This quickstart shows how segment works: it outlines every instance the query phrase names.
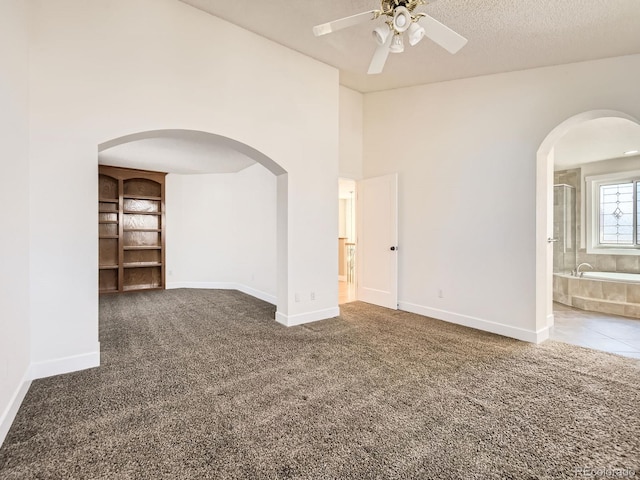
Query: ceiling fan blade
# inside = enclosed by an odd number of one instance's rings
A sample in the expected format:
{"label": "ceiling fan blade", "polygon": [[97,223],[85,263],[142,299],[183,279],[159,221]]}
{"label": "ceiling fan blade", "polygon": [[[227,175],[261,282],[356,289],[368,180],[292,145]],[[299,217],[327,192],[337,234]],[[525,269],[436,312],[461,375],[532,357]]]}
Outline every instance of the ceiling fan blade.
{"label": "ceiling fan blade", "polygon": [[440,22],[426,14],[421,14],[421,23],[425,30],[425,35],[433,41],[453,54],[457,53],[461,48],[465,46],[468,40]]}
{"label": "ceiling fan blade", "polygon": [[371,62],[367,73],[372,75],[381,73],[383,69],[387,59],[390,52],[390,47],[394,36],[393,32],[390,32],[384,44],[377,47]]}
{"label": "ceiling fan blade", "polygon": [[378,9],[365,12],[322,24],[313,27],[314,36],[319,36],[323,35],[356,25],[365,21],[375,19],[381,13]]}

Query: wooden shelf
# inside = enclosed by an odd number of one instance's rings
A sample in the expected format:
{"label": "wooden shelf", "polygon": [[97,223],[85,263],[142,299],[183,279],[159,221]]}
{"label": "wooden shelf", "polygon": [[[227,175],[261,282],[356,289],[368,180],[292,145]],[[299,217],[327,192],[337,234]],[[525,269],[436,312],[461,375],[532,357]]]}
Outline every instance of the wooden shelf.
{"label": "wooden shelf", "polygon": [[[162,214],[161,212],[142,212],[136,211],[124,210],[123,212],[124,214],[139,215],[158,215],[158,216]],[[115,213],[113,212],[108,212],[111,213]]]}
{"label": "wooden shelf", "polygon": [[143,268],[154,267],[158,267],[162,266],[162,263],[156,262],[140,262],[136,263],[127,263],[123,264],[124,268]]}
{"label": "wooden shelf", "polygon": [[161,286],[152,286],[130,285],[125,285],[122,290],[126,292],[130,291],[149,290],[161,290],[164,288]]}
{"label": "wooden shelf", "polygon": [[142,195],[138,195],[127,194],[123,195],[123,198],[128,199],[148,200],[153,201],[160,201],[163,199],[160,197],[148,196]]}
{"label": "wooden shelf", "polygon": [[118,289],[102,289],[98,291],[100,292],[98,293],[103,294],[114,294],[119,293]]}
{"label": "wooden shelf", "polygon": [[99,240],[99,293],[120,293],[141,290],[163,290],[165,285],[164,215],[165,207],[165,173],[106,166],[100,165],[98,178],[99,202],[98,208]]}

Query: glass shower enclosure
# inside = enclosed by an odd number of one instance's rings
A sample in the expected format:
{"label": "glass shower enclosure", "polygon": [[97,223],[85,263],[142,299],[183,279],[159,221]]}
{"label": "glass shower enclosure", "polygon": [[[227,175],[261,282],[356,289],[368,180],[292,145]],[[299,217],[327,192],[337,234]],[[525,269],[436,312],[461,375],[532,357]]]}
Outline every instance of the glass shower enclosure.
{"label": "glass shower enclosure", "polygon": [[553,273],[570,274],[576,267],[577,242],[576,233],[577,228],[576,215],[576,189],[572,186],[564,184],[554,185],[554,193],[553,234],[555,240],[553,251]]}

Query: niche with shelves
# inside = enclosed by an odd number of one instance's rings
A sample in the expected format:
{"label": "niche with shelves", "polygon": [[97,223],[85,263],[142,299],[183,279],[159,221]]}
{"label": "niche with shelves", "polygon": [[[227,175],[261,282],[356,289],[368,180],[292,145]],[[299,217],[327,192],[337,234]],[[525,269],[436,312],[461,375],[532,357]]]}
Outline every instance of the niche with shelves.
{"label": "niche with shelves", "polygon": [[103,166],[99,166],[99,207],[98,211],[99,233],[99,293],[111,293],[153,289],[163,289],[165,285],[165,273],[164,269],[165,257],[165,230],[164,205],[165,173]]}

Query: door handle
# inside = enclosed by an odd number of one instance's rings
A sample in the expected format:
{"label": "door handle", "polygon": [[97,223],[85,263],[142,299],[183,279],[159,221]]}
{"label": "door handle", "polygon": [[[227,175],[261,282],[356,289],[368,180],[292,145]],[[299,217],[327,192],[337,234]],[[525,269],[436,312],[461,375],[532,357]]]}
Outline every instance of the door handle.
{"label": "door handle", "polygon": [[398,247],[396,246],[391,246],[390,249],[392,251],[397,251],[398,249]]}
{"label": "door handle", "polygon": [[554,243],[560,241],[556,238],[552,238],[550,236],[547,240],[548,243]]}

